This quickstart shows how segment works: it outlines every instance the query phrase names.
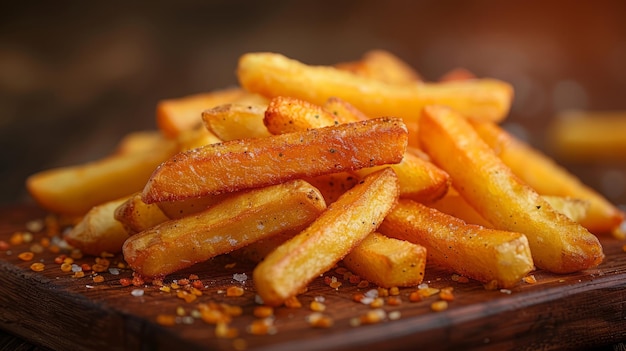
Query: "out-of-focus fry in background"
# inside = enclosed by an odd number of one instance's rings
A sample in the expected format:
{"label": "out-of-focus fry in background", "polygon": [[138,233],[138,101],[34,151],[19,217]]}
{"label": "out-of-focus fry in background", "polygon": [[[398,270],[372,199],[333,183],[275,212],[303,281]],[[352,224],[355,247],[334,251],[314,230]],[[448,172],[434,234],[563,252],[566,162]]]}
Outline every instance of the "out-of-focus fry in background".
{"label": "out-of-focus fry in background", "polygon": [[[354,61],[373,49],[388,50],[410,64],[424,81],[435,81],[457,68],[481,78],[494,78],[509,82],[516,89],[512,110],[502,127],[551,156],[616,204],[626,205],[626,167],[623,132],[620,152],[572,144],[563,134],[573,136],[574,120],[559,118],[567,110],[577,110],[596,121],[598,111],[626,111],[626,20],[626,2],[615,0],[596,2],[573,2],[562,0],[546,2],[444,1],[329,1],[303,2],[280,0],[258,2],[242,1],[186,1],[163,4],[137,4],[118,1],[61,3],[55,2],[27,3],[13,2],[0,12],[0,147],[0,204],[29,200],[23,183],[27,176],[48,168],[77,164],[102,157],[114,150],[120,136],[132,131],[154,128],[157,101],[236,86],[236,60],[245,52],[274,51],[312,65]],[[576,149],[579,159],[570,155]]]}

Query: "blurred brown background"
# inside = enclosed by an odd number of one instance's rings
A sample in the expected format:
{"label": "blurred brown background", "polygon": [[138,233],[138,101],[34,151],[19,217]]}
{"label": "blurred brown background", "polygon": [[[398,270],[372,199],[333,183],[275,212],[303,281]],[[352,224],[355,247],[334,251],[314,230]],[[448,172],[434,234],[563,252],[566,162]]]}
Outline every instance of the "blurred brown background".
{"label": "blurred brown background", "polygon": [[[604,109],[626,109],[626,1],[351,1],[188,1],[164,4],[146,3],[142,5],[111,1],[93,2],[17,2],[3,6],[0,15],[0,204],[28,200],[23,183],[27,175],[46,168],[82,162],[106,155],[125,132],[155,128],[154,109],[159,99],[181,96],[236,84],[235,69],[238,57],[248,51],[276,51],[310,64],[326,64],[356,59],[367,50],[377,48],[389,50],[416,67],[427,80],[435,80],[451,68],[464,67],[480,75],[507,80],[516,87],[516,100],[505,126],[538,147],[543,147],[543,129],[557,112],[569,108]],[[566,166],[615,202],[626,204],[625,168],[623,164]]]}

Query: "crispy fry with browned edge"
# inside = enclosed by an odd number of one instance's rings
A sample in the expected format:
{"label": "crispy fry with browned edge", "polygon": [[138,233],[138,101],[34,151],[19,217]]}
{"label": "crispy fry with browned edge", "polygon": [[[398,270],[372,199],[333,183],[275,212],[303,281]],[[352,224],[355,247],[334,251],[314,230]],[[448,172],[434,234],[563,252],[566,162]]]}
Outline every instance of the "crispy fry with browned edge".
{"label": "crispy fry with browned edge", "polygon": [[371,175],[343,195],[304,230],[272,251],[253,271],[253,279],[257,292],[265,304],[276,306],[281,304],[288,298],[295,295],[313,279],[329,269],[344,257],[369,234],[375,231],[381,222],[397,201],[398,193],[397,179],[393,170],[387,168]]}
{"label": "crispy fry with browned edge", "polygon": [[368,236],[343,259],[343,263],[354,273],[380,287],[386,288],[416,286],[423,281],[427,256],[427,251],[424,247],[405,240],[398,240],[375,232]]}
{"label": "crispy fry with browned edge", "polygon": [[232,196],[202,212],[175,220],[168,221],[130,237],[123,245],[124,258],[133,270],[144,277],[161,277],[190,266],[196,263],[205,261],[217,255],[227,253],[260,239],[288,230],[302,229],[319,216],[326,206],[320,192],[309,184],[301,180],[295,180],[290,182],[248,191]]}
{"label": "crispy fry with browned edge", "polygon": [[230,193],[226,193],[215,195],[211,195],[194,198],[189,198],[177,201],[164,201],[155,203],[168,218],[172,219],[176,219],[180,218],[203,211],[216,204],[237,193],[238,192],[232,192]]}
{"label": "crispy fry with browned edge", "polygon": [[120,252],[123,244],[129,235],[123,224],[116,220],[114,217],[115,210],[128,199],[124,198],[110,201],[94,207],[68,232],[64,235],[64,239],[75,248],[79,249],[84,253],[90,255],[98,256],[105,252],[110,253],[116,253]]}
{"label": "crispy fry with browned edge", "polygon": [[[278,97],[271,100],[265,115],[265,124],[272,133],[284,133],[324,127],[341,123],[356,122],[359,117],[358,112],[352,112],[349,105],[343,105],[336,98],[333,106],[339,105],[344,107],[341,113],[334,114],[316,105],[299,99]],[[400,186],[400,197],[409,198],[422,202],[428,202],[433,201],[445,195],[450,182],[449,177],[444,171],[427,161],[407,150],[403,159],[400,163],[391,165],[399,178]],[[364,168],[354,172],[361,178],[388,165]]]}
{"label": "crispy fry with browned edge", "polygon": [[329,66],[310,66],[276,53],[247,53],[240,58],[237,72],[240,84],[244,89],[270,98],[278,96],[289,96],[302,99],[320,105],[333,96],[346,100],[370,117],[391,116],[400,117],[410,121],[419,119],[419,113],[424,106],[431,104],[442,104],[452,106],[467,116],[481,120],[500,121],[508,114],[512,99],[513,90],[510,84],[498,80],[488,79],[457,81],[446,83],[389,84],[373,79],[366,78]]}
{"label": "crispy fry with browned edge", "polygon": [[156,122],[158,127],[164,135],[170,138],[174,138],[181,132],[185,130],[190,129],[201,123],[201,114],[203,110],[219,105],[229,103],[241,98],[249,93],[240,88],[230,88],[206,93],[196,94],[179,98],[162,100],[157,104],[156,115]]}
{"label": "crispy fry with browned edge", "polygon": [[241,104],[236,103],[230,104],[220,105],[202,112],[202,119],[207,129],[211,131],[222,140],[226,141],[247,138],[265,137],[270,135],[263,122],[265,111],[268,106],[256,104]]}
{"label": "crispy fry with browned edge", "polygon": [[539,267],[555,273],[566,273],[584,270],[598,265],[604,258],[602,247],[597,238],[581,225],[555,210],[529,186],[520,180],[482,139],[467,120],[449,107],[441,106],[427,106],[420,120],[419,135],[424,149],[432,158],[434,162],[450,174],[454,188],[487,220],[497,228],[523,233],[528,237],[535,264]]}
{"label": "crispy fry with browned edge", "polygon": [[396,84],[411,84],[423,81],[417,71],[407,63],[395,55],[385,50],[372,50],[365,53],[361,59],[357,61],[339,63],[334,66],[361,76],[378,80],[382,82]]}
{"label": "crispy fry with browned edge", "polygon": [[579,179],[546,155],[536,149],[516,138],[497,125],[490,123],[471,123],[481,137],[496,153],[501,160],[519,177],[541,195],[552,195],[576,198],[589,202],[589,209],[581,224],[590,231],[597,234],[610,232],[621,224],[624,219],[624,213],[596,191],[582,183]]}
{"label": "crispy fry with browned edge", "polygon": [[118,207],[114,212],[114,218],[123,225],[128,233],[131,234],[137,233],[150,228],[169,219],[156,204],[145,204],[141,199],[141,193],[137,192],[120,205]]}
{"label": "crispy fry with browned edge", "polygon": [[493,225],[486,220],[451,186],[446,194],[446,195],[436,201],[429,203],[428,206],[438,210],[439,211],[460,219],[469,224],[474,224],[489,228],[493,228]]}
{"label": "crispy fry with browned edge", "polygon": [[302,178],[314,186],[322,193],[327,204],[334,202],[344,193],[360,182],[360,178],[349,172],[341,172],[339,173],[335,173],[313,177]]}
{"label": "crispy fry with browned edge", "polygon": [[175,142],[161,138],[161,142],[145,150],[139,150],[135,152],[128,152],[116,153],[98,160],[79,165],[51,169],[31,175],[26,182],[27,188],[33,198],[45,209],[54,213],[69,215],[84,215],[94,206],[129,195],[141,190],[156,167],[176,153],[177,147]]}
{"label": "crispy fry with browned edge", "polygon": [[513,232],[490,229],[475,225],[467,224],[461,220],[426,206],[410,200],[401,200],[381,224],[379,231],[387,236],[409,241],[424,246],[428,254],[428,259],[441,266],[447,268],[464,276],[484,282],[496,281],[498,286],[503,288],[515,286],[527,273],[534,269],[533,261],[527,238],[522,234]]}
{"label": "crispy fry with browned edge", "polygon": [[270,185],[297,178],[307,177],[400,162],[406,149],[407,132],[401,118],[379,118],[360,122],[260,138],[238,140],[205,146],[201,148],[178,154],[162,164],[153,174],[143,190],[143,198],[146,203],[179,200]]}
{"label": "crispy fry with browned edge", "polygon": [[337,97],[330,97],[322,106],[324,110],[330,113],[339,121],[344,123],[354,121],[365,120],[370,118],[360,111],[350,103],[344,100]]}

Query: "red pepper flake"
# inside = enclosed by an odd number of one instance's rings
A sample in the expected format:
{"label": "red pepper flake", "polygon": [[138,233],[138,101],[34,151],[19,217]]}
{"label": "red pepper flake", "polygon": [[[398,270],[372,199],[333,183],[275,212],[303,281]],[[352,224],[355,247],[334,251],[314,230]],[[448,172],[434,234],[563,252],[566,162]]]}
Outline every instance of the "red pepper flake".
{"label": "red pepper flake", "polygon": [[190,281],[188,279],[184,278],[182,279],[180,279],[176,282],[181,286],[185,286],[190,284]]}
{"label": "red pepper flake", "polygon": [[104,282],[105,279],[104,276],[100,275],[97,275],[93,277],[93,282],[96,283],[100,283]]}
{"label": "red pepper flake", "polygon": [[233,297],[242,296],[244,293],[244,289],[240,287],[236,286],[231,286],[226,289],[226,296]]}
{"label": "red pepper flake", "polygon": [[439,293],[439,298],[442,300],[448,301],[452,301],[454,300],[454,296],[452,292],[454,288],[450,287],[446,287],[448,288],[442,288],[440,292]]}
{"label": "red pepper flake", "polygon": [[132,279],[132,284],[135,286],[140,286],[145,284],[145,282],[143,278],[137,275],[134,275]]}
{"label": "red pepper flake", "polygon": [[10,247],[9,243],[3,240],[0,240],[0,251],[6,251],[10,249]]}
{"label": "red pepper flake", "polygon": [[188,279],[192,281],[200,279],[199,278],[199,276],[195,274],[190,274],[188,278]]}
{"label": "red pepper flake", "polygon": [[258,318],[266,318],[271,316],[274,314],[274,310],[272,307],[263,305],[264,306],[256,306],[253,311],[253,315]]}
{"label": "red pepper flake", "polygon": [[204,285],[202,281],[200,280],[194,280],[191,284],[192,287],[196,289],[200,290],[204,289]]}
{"label": "red pepper flake", "polygon": [[44,264],[39,262],[36,262],[31,264],[30,268],[32,271],[39,272],[43,271],[45,269],[45,265]]}
{"label": "red pepper flake", "polygon": [[23,239],[23,233],[21,232],[14,232],[9,239],[9,243],[14,246],[22,244],[24,240]]}
{"label": "red pepper flake", "polygon": [[176,323],[176,317],[175,315],[165,314],[160,314],[156,316],[156,321],[159,325],[166,326],[174,326]]}
{"label": "red pepper flake", "polygon": [[394,295],[387,298],[387,304],[392,306],[396,306],[400,305],[402,301],[399,295]]}
{"label": "red pepper flake", "polygon": [[29,251],[25,252],[23,252],[18,255],[18,258],[22,260],[23,261],[29,261],[33,259],[34,257],[34,253]]}
{"label": "red pepper flake", "polygon": [[87,272],[92,270],[92,266],[86,263],[82,263],[84,264],[80,264],[82,265],[80,266],[82,270]]}
{"label": "red pepper flake", "polygon": [[119,281],[122,286],[126,287],[131,285],[132,284],[132,280],[130,278],[126,278],[120,278]]}

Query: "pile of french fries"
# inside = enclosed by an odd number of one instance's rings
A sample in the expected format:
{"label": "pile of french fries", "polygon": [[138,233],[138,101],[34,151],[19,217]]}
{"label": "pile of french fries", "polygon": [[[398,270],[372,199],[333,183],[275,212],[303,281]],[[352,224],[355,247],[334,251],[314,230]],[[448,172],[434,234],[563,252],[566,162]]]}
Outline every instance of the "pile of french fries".
{"label": "pile of french fries", "polygon": [[390,52],[376,50],[355,61],[328,66],[310,66],[275,53],[251,53],[241,56],[237,71],[240,87],[162,101],[157,105],[157,130],[127,135],[112,155],[88,164],[50,170],[33,175],[27,181],[27,189],[43,208],[58,214],[80,216],[80,222],[65,236],[68,243],[90,255],[121,252],[133,271],[146,278],[159,278],[226,253],[258,262],[252,276],[256,290],[266,305],[279,305],[302,290],[312,280],[341,262],[356,274],[382,287],[410,287],[422,283],[427,261],[464,276],[504,288],[512,287],[536,268],[558,273],[581,271],[599,265],[605,257],[598,236],[611,233],[622,240],[624,213],[539,151],[510,135],[499,124],[508,114],[514,91],[508,83],[493,79],[479,79],[465,71],[454,71],[438,82],[423,82],[418,72]]}

